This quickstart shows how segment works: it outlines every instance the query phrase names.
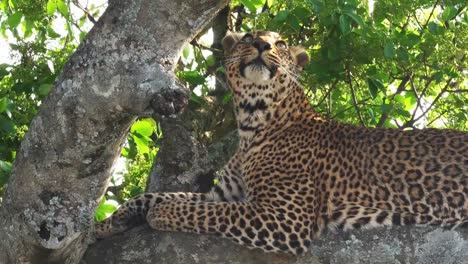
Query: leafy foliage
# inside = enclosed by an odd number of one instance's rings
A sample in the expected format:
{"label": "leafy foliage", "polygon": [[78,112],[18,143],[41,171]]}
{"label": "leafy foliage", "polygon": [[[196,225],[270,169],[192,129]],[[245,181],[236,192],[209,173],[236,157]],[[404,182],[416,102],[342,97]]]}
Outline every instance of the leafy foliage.
{"label": "leafy foliage", "polygon": [[305,71],[303,82],[304,86],[310,93],[312,102],[317,110],[332,118],[365,126],[409,128],[431,126],[467,129],[467,106],[468,100],[466,70],[466,51],[468,47],[468,39],[461,37],[468,31],[466,1],[451,1],[442,3],[435,1],[392,0],[376,1],[372,13],[363,1],[343,0],[333,1],[310,0],[306,1],[275,1],[273,5],[258,12],[249,12],[239,15],[243,17],[242,30],[268,29],[280,32],[291,44],[299,44],[309,49],[312,61]]}

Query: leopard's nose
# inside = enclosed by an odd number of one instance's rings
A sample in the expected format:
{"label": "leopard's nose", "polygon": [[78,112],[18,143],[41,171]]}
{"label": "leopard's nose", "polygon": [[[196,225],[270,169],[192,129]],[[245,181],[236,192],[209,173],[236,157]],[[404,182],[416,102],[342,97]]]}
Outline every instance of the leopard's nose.
{"label": "leopard's nose", "polygon": [[260,52],[258,53],[262,53],[263,51],[271,49],[271,47],[270,43],[267,42],[262,40],[256,40],[251,44]]}

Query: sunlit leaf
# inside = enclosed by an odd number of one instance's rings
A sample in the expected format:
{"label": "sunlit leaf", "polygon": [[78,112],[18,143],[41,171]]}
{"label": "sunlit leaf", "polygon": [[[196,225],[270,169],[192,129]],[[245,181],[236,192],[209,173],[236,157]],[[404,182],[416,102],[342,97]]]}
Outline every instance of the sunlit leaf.
{"label": "sunlit leaf", "polygon": [[95,216],[95,220],[97,221],[101,221],[107,218],[107,215],[112,213],[117,209],[116,206],[113,205],[109,203],[107,203],[107,201],[104,197],[101,202],[96,211]]}
{"label": "sunlit leaf", "polygon": [[133,139],[138,148],[141,153],[149,153],[149,143],[151,140],[151,139],[145,136],[141,136],[135,135],[134,134]]}
{"label": "sunlit leaf", "polygon": [[21,19],[23,16],[24,15],[20,12],[15,12],[17,13],[14,13],[9,16],[8,15],[7,22],[8,24],[12,29],[17,27],[21,21]]}
{"label": "sunlit leaf", "polygon": [[191,52],[191,46],[189,45],[185,45],[182,51],[183,58],[187,59],[189,56]]}
{"label": "sunlit leaf", "polygon": [[133,133],[137,133],[143,136],[150,137],[154,132],[156,128],[156,123],[153,119],[149,118],[145,118],[134,123],[132,126],[130,131]]}
{"label": "sunlit leaf", "polygon": [[181,79],[187,82],[192,86],[194,86],[204,84],[206,80],[205,77],[201,76],[199,72],[197,71],[182,71],[178,73]]}
{"label": "sunlit leaf", "polygon": [[249,12],[256,13],[257,8],[258,8],[262,7],[263,3],[260,3],[260,5],[258,0],[240,0],[241,3],[251,11]]}
{"label": "sunlit leaf", "polygon": [[8,101],[6,97],[2,98],[0,100],[0,112],[1,114],[4,110],[5,112],[5,110],[7,106],[7,101]]}
{"label": "sunlit leaf", "polygon": [[49,0],[47,3],[47,13],[48,15],[52,15],[57,9],[57,3],[56,1],[58,0]]}
{"label": "sunlit leaf", "polygon": [[62,15],[66,18],[70,17],[69,16],[69,9],[66,3],[62,0],[56,0],[56,2],[57,8]]}
{"label": "sunlit leaf", "polygon": [[447,6],[443,11],[441,15],[442,20],[445,21],[452,20],[450,19],[454,18],[458,11],[457,10],[454,6]]}
{"label": "sunlit leaf", "polygon": [[59,36],[61,35],[54,31],[54,30],[50,25],[48,28],[47,26],[47,32],[49,37],[54,38],[56,38],[61,37]]}

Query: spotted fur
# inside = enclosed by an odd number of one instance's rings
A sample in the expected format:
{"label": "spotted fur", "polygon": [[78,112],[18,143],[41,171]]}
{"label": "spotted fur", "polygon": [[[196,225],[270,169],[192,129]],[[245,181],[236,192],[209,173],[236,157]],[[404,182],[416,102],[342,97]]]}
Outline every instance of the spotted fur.
{"label": "spotted fur", "polygon": [[217,234],[229,238],[238,243],[268,251],[283,251],[299,254],[307,250],[312,240],[325,229],[352,229],[391,225],[426,224],[448,226],[468,226],[468,132],[430,129],[406,131],[355,127],[325,119],[314,111],[297,80],[298,71],[308,62],[308,55],[301,47],[288,47],[278,34],[271,32],[256,32],[251,34],[233,34],[226,36],[223,43],[228,56],[226,62],[227,78],[233,92],[240,142],[238,151],[221,172],[218,184],[208,194],[188,193],[150,193],[141,195],[127,201],[111,217],[96,224],[96,236],[105,237],[126,230],[135,224],[147,221],[153,229]]}

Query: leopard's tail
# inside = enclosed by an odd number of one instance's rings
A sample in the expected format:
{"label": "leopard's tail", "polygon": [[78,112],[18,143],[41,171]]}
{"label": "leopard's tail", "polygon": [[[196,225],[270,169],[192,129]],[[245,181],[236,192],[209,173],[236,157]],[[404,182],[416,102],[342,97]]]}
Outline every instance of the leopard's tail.
{"label": "leopard's tail", "polygon": [[381,226],[398,225],[402,226],[411,225],[434,225],[452,229],[453,228],[464,228],[468,227],[468,217],[454,218],[437,218],[431,215],[406,212],[398,212],[374,208],[356,206],[352,206],[347,209],[336,210],[336,211],[326,217],[327,227],[332,230],[336,229],[349,230],[363,228],[369,228]]}

